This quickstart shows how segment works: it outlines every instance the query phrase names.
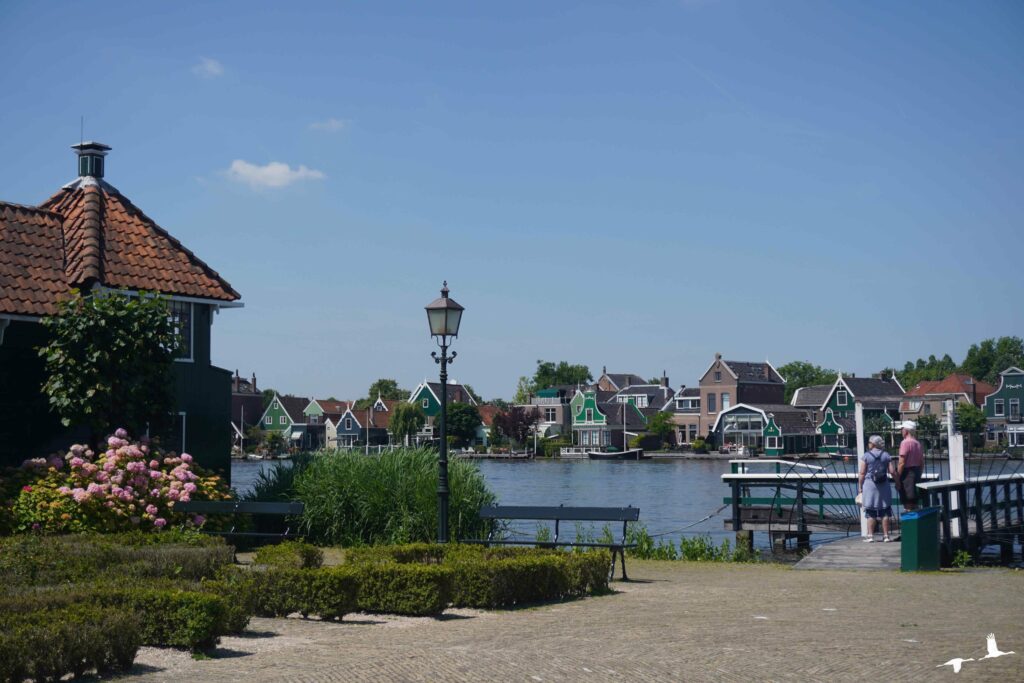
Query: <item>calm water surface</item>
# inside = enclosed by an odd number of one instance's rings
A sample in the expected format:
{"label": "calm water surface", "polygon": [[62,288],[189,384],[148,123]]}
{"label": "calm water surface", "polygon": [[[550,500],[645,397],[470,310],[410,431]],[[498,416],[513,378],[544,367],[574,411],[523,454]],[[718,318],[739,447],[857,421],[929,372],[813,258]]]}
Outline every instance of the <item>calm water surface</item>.
{"label": "calm water surface", "polygon": [[[570,461],[539,459],[526,461],[477,460],[489,487],[503,505],[547,505],[624,507],[630,505],[640,508],[640,519],[652,534],[674,531],[686,527],[685,534],[708,533],[717,538],[731,538],[732,534],[723,530],[724,511],[705,521],[698,521],[722,507],[722,498],[730,493],[719,477],[730,468],[725,460],[652,460],[637,462],[607,461]],[[274,463],[262,461],[233,461],[232,482],[240,494],[250,490],[259,472],[272,467]]]}

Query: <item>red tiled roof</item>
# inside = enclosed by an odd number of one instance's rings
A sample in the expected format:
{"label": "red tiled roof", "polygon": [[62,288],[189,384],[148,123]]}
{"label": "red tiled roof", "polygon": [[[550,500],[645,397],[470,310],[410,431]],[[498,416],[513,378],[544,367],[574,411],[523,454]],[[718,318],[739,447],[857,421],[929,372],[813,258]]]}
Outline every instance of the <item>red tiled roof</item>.
{"label": "red tiled roof", "polygon": [[[979,406],[983,404],[985,397],[996,391],[996,387],[986,382],[979,380],[975,380],[967,374],[954,373],[941,380],[933,381],[922,381],[906,393],[906,396],[924,397],[928,395],[947,394],[963,394],[976,397],[976,402]],[[969,381],[974,381],[973,388]]]}
{"label": "red tiled roof", "polygon": [[56,301],[68,295],[70,288],[65,277],[62,228],[62,219],[55,214],[36,208],[0,202],[0,313],[34,316],[50,315],[56,312]]}
{"label": "red tiled roof", "polygon": [[325,414],[333,414],[342,415],[349,408],[350,402],[346,401],[340,401],[324,399],[316,399],[316,401],[321,407]]}
{"label": "red tiled roof", "polygon": [[484,426],[490,427],[493,423],[494,417],[500,412],[498,407],[493,405],[482,405],[477,408]]}
{"label": "red tiled roof", "polygon": [[99,284],[115,289],[157,291],[165,294],[226,301],[238,300],[240,296],[223,278],[107,183],[90,179],[81,179],[59,191],[38,208],[0,202],[0,313],[40,316],[56,313],[56,303],[73,288],[87,288]]}

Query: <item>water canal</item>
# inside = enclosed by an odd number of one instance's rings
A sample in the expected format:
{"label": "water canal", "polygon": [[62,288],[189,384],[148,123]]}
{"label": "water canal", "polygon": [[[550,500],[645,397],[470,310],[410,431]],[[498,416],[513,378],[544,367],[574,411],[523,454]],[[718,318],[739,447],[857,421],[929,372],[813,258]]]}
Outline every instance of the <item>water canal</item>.
{"label": "water canal", "polygon": [[[539,459],[524,461],[481,460],[477,462],[490,488],[504,505],[631,506],[640,508],[640,519],[651,534],[670,532],[686,527],[685,534],[707,533],[717,540],[733,537],[731,533],[724,530],[722,513],[703,521],[698,521],[722,507],[722,499],[730,493],[719,477],[729,469],[727,460],[653,460],[637,462],[609,461],[576,461]],[[232,482],[239,493],[248,492],[261,469],[273,467],[269,461],[233,461]],[[682,532],[669,536],[677,539]]]}

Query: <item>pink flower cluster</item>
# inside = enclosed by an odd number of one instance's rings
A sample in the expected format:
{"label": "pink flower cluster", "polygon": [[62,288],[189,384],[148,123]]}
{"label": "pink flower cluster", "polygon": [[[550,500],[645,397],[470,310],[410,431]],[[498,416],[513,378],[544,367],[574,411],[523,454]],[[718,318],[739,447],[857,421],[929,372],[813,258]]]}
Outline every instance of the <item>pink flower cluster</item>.
{"label": "pink flower cluster", "polygon": [[[187,454],[163,456],[143,442],[131,442],[125,429],[119,429],[107,439],[107,450],[97,456],[92,450],[80,445],[73,446],[64,458],[70,471],[68,483],[57,490],[82,505],[105,509],[110,513],[127,521],[129,525],[144,528],[148,526],[159,529],[166,526],[176,502],[188,502],[197,489],[196,481],[200,478],[192,470],[192,457]],[[206,520],[200,515],[194,515],[188,521],[198,527]]]}

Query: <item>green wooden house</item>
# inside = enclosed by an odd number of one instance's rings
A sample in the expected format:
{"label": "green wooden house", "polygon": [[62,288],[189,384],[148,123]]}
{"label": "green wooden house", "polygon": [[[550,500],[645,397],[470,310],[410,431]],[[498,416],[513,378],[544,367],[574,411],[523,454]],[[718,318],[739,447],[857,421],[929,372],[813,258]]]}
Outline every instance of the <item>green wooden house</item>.
{"label": "green wooden house", "polygon": [[[415,437],[415,441],[419,443],[432,441],[435,437],[435,425],[436,419],[440,412],[441,402],[440,398],[442,386],[439,382],[422,381],[411,393],[408,402],[415,405],[419,405],[426,417],[423,429]],[[477,407],[477,402],[466,388],[458,382],[449,381],[447,387],[447,403],[466,403]]]}
{"label": "green wooden house", "polygon": [[304,412],[311,402],[308,398],[289,395],[280,395],[275,393],[261,417],[259,423],[261,428],[266,432],[279,432],[288,446],[303,449],[308,449],[314,447],[310,441],[307,418]]}
{"label": "green wooden house", "polygon": [[171,314],[183,339],[173,370],[175,424],[165,442],[176,450],[188,451],[204,466],[230,477],[231,419],[231,372],[212,365],[210,356],[212,323],[222,309],[240,307],[240,295],[217,273],[140,210],[104,178],[108,145],[86,141],[75,146],[79,176],[37,207],[0,202],[0,464],[13,464],[30,457],[59,450],[84,437],[81,431],[62,429],[40,390],[45,380],[42,363],[34,349],[47,340],[39,320],[57,311],[57,303],[74,288],[85,293],[155,291],[169,297]]}
{"label": "green wooden house", "polygon": [[1009,448],[1024,448],[1024,425],[1021,418],[1021,405],[1024,400],[1024,371],[1017,367],[1010,367],[1000,373],[1000,384],[997,390],[985,398],[984,409],[987,424],[986,437],[991,444],[1003,444]]}

